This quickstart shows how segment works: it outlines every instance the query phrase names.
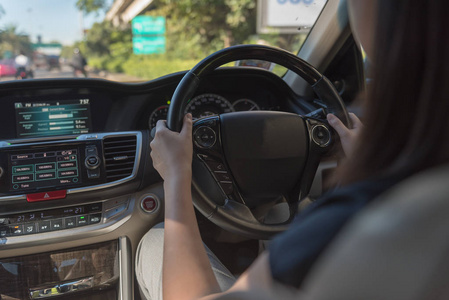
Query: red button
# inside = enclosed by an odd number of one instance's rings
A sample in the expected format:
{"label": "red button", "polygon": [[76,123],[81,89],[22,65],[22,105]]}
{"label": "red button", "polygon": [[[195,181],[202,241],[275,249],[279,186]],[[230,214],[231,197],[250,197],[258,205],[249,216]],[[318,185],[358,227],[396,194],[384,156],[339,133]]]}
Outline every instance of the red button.
{"label": "red button", "polygon": [[61,199],[66,197],[66,190],[61,190],[57,191],[52,191],[39,193],[29,194],[27,196],[27,201],[30,202],[46,201],[47,200]]}
{"label": "red button", "polygon": [[154,197],[150,196],[147,196],[141,200],[141,207],[145,212],[150,213],[155,211],[157,207],[158,202],[157,201]]}

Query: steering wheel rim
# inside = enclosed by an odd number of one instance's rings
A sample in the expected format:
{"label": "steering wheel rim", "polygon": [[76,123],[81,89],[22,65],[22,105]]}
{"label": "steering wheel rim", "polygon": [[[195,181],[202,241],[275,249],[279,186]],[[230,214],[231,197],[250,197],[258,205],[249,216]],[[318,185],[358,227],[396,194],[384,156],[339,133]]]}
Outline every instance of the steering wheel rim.
{"label": "steering wheel rim", "polygon": [[[317,95],[327,106],[327,111],[336,114],[347,127],[351,126],[348,113],[341,98],[331,82],[312,66],[298,57],[282,49],[259,45],[238,45],[221,50],[207,57],[201,61],[184,76],[174,92],[168,112],[167,119],[167,127],[174,131],[180,132],[187,103],[195,93],[203,78],[222,65],[234,61],[246,59],[256,59],[273,62],[283,66],[297,74],[310,84]],[[207,173],[206,167],[194,158],[192,183],[196,194],[194,198],[194,205],[202,214],[221,227],[252,238],[267,239],[287,228],[287,224],[273,225],[262,224],[255,219],[247,205],[226,199],[223,203],[218,204],[205,193],[199,182],[209,180],[203,176],[194,176],[198,173]],[[208,185],[214,183],[209,181]]]}
{"label": "steering wheel rim", "polygon": [[322,98],[334,100],[336,102],[330,103],[329,112],[335,113],[342,121],[346,126],[350,127],[350,120],[344,104],[340,96],[330,81],[315,68],[305,61],[289,52],[282,49],[260,45],[237,45],[220,50],[210,55],[201,61],[186,74],[178,85],[173,95],[167,117],[167,125],[170,130],[180,132],[184,115],[183,115],[188,100],[192,97],[203,78],[212,72],[217,68],[227,63],[239,60],[248,59],[256,59],[273,62],[283,66],[292,71],[304,79],[309,84],[320,99],[324,101]]}

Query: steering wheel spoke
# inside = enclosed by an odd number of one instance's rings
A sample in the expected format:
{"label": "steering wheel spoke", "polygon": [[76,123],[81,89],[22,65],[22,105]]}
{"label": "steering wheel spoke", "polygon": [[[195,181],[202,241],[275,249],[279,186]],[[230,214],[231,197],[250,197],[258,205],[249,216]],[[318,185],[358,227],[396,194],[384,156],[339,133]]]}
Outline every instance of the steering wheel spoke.
{"label": "steering wheel spoke", "polygon": [[[222,197],[218,198],[218,194],[214,200],[218,204],[223,204],[225,199],[234,201],[245,204],[243,197],[240,194],[237,186],[230,170],[226,162],[222,147],[220,128],[220,119],[218,115],[206,118],[195,121],[193,129],[193,135],[195,158],[201,162],[204,167],[202,172],[204,173],[206,169],[221,191]],[[196,168],[195,171],[201,173],[200,168]]]}

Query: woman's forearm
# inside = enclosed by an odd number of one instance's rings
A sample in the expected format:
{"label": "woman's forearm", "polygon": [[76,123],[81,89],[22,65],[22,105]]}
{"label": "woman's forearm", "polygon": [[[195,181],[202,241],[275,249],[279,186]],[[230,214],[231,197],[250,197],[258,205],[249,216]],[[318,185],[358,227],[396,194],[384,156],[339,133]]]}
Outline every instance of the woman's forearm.
{"label": "woman's forearm", "polygon": [[165,224],[164,245],[163,268],[163,295],[165,300],[178,299],[176,300],[189,299],[195,299],[219,291],[219,287],[212,270],[204,247],[200,235],[191,197],[191,173],[187,172],[187,175],[180,174],[174,178],[164,182],[165,198]]}

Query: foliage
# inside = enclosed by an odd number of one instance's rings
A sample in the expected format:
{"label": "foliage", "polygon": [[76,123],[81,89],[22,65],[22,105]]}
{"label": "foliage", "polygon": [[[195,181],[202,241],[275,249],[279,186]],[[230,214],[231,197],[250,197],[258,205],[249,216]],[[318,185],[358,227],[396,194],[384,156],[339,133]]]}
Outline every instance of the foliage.
{"label": "foliage", "polygon": [[191,69],[199,61],[192,59],[168,59],[166,55],[145,56],[139,55],[133,55],[123,64],[123,71],[128,74],[139,77],[145,80],[149,80],[157,78],[168,74]]}
{"label": "foliage", "polygon": [[[123,72],[146,79],[152,79],[170,73],[190,69],[201,59],[210,54],[223,48],[238,44],[255,43],[271,45],[277,45],[285,49],[298,49],[306,36],[274,34],[259,35],[256,31],[256,1],[252,0],[154,0],[144,14],[154,16],[164,16],[166,20],[166,54],[138,55],[132,54],[132,36],[129,24],[123,24],[119,27],[113,27],[111,23],[106,21],[94,24],[87,34],[84,40],[76,45],[87,58],[90,67],[115,72]],[[78,0],[77,6],[85,12],[91,12],[105,7],[106,0]],[[275,67],[275,73],[281,75],[285,72],[281,67]],[[73,52],[73,47],[69,49],[63,49],[63,55]]]}
{"label": "foliage", "polygon": [[77,0],[76,5],[78,9],[87,14],[89,14],[93,12],[97,13],[99,9],[106,9],[107,7],[107,1],[105,0]]}
{"label": "foliage", "polygon": [[228,47],[235,44],[242,44],[248,35],[255,34],[256,28],[256,2],[252,0],[245,0],[241,1],[233,0],[155,0],[152,4],[152,8],[147,14],[155,16],[165,16],[167,21],[167,53],[179,58],[201,58],[224,47]]}
{"label": "foliage", "polygon": [[122,64],[128,59],[132,52],[132,38],[130,28],[122,28],[124,29],[115,28],[108,22],[104,21],[104,22],[94,24],[87,34],[84,41],[80,42],[77,46],[80,50],[88,59],[88,64],[95,69],[104,69],[115,72],[123,72]]}
{"label": "foliage", "polygon": [[3,53],[8,52],[14,54],[19,54],[21,51],[27,55],[31,55],[32,49],[31,43],[28,35],[17,31],[17,26],[12,24],[11,25],[7,25],[4,29],[0,30],[0,52],[3,57]]}

